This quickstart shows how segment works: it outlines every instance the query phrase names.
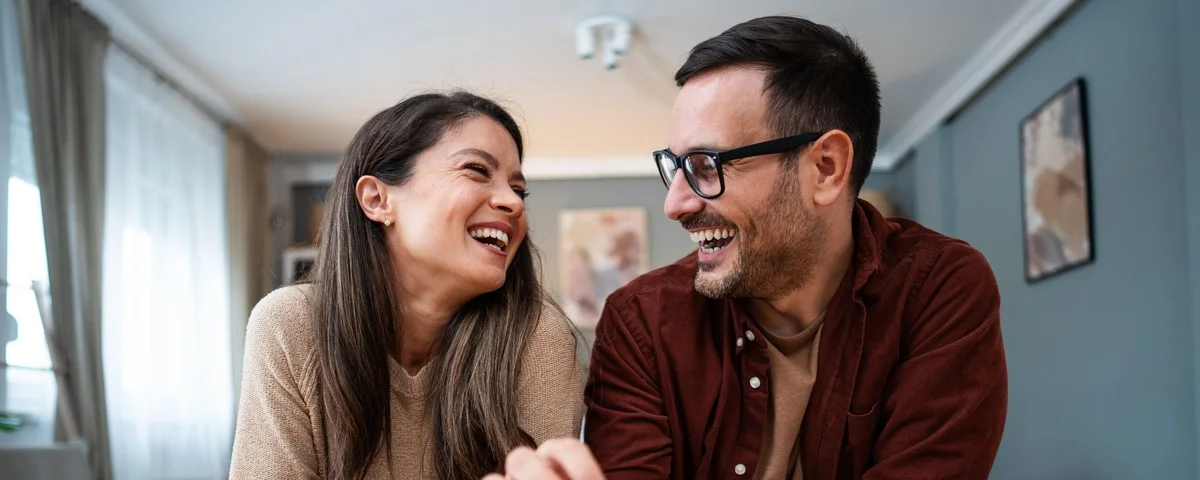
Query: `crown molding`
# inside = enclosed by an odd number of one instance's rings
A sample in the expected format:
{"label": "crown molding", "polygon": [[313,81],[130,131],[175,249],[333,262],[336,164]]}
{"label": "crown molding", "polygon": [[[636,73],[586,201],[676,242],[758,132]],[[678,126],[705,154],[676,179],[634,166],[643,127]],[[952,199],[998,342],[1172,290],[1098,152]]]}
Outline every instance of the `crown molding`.
{"label": "crown molding", "polygon": [[616,178],[658,178],[659,174],[649,156],[630,156],[628,157],[530,157],[523,160],[522,171],[527,180],[566,180]]}
{"label": "crown molding", "polygon": [[873,165],[873,171],[887,171],[893,169],[908,150],[912,148],[986,86],[989,82],[1081,0],[1030,0],[1003,25],[931,98],[879,150]]}

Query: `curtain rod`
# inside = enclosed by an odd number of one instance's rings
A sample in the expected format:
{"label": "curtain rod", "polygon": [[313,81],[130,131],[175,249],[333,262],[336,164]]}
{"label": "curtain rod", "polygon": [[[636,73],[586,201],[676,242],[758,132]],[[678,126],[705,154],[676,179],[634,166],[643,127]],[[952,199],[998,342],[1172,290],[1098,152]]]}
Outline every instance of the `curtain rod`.
{"label": "curtain rod", "polygon": [[119,49],[151,72],[157,80],[165,84],[170,88],[174,90],[221,126],[236,125],[233,121],[217,113],[180,84],[135,50],[116,38],[110,37],[110,44]]}

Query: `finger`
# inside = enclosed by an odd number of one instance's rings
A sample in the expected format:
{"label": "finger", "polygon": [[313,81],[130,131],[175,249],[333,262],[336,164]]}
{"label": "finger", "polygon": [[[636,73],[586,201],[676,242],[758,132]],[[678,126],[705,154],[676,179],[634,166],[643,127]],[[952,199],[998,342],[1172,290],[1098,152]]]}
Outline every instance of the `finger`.
{"label": "finger", "polygon": [[577,439],[569,438],[549,440],[542,444],[537,451],[538,455],[552,463],[557,468],[564,472],[570,480],[604,480],[604,475],[595,458],[589,448]]}
{"label": "finger", "polygon": [[504,480],[504,477],[496,473],[491,473],[481,479],[482,480]]}
{"label": "finger", "polygon": [[509,453],[506,460],[505,468],[506,478],[520,480],[565,480],[552,470],[548,463],[533,450],[527,447],[518,447]]}

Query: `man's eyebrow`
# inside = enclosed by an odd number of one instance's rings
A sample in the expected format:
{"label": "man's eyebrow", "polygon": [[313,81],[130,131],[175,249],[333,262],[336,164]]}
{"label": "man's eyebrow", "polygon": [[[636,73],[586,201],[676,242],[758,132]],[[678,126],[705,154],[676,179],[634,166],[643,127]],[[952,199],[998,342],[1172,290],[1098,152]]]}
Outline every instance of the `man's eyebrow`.
{"label": "man's eyebrow", "polygon": [[[488,152],[484,150],[476,148],[468,148],[457,151],[450,156],[453,157],[464,155],[470,155],[478,157],[488,163],[491,168],[495,170],[499,170],[499,161],[492,155]],[[509,179],[524,182],[526,182],[525,178],[520,170],[517,170]]]}
{"label": "man's eyebrow", "polygon": [[668,147],[666,150],[674,155],[680,155],[684,153],[698,151],[708,151],[721,152],[726,150],[726,149],[718,147],[712,144],[699,144],[697,145],[692,145],[685,149],[683,149],[677,152]]}

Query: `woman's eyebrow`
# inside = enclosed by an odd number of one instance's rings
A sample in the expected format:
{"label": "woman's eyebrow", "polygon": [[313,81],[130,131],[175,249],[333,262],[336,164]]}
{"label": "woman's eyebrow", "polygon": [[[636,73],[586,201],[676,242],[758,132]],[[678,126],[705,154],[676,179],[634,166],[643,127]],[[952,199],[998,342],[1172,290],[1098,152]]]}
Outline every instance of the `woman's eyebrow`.
{"label": "woman's eyebrow", "polygon": [[[457,151],[450,156],[454,157],[462,155],[472,155],[480,158],[490,165],[492,169],[499,170],[499,161],[492,155],[488,152],[477,148],[468,148]],[[520,170],[517,170],[514,174],[510,176],[510,180],[525,182],[527,181]]]}

